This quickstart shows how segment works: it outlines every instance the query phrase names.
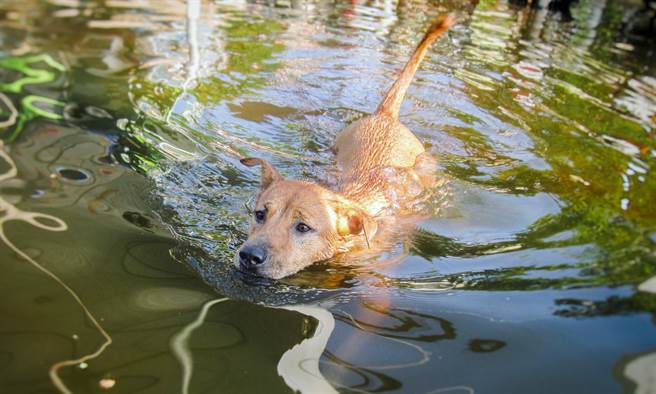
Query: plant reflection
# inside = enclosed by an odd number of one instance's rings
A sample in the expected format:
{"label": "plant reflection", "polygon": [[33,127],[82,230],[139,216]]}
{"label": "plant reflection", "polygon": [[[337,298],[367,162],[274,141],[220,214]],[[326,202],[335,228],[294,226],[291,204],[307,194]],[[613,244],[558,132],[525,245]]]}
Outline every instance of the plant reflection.
{"label": "plant reflection", "polygon": [[[22,73],[23,77],[10,82],[0,83],[0,92],[4,92],[17,94],[22,93],[25,85],[45,84],[53,82],[57,76],[57,72],[62,73],[66,70],[64,66],[47,54],[23,57],[11,57],[0,59],[0,69],[7,69]],[[64,103],[51,98],[35,95],[23,95],[19,109],[17,109],[5,93],[0,93],[0,97],[11,112],[9,118],[0,124],[0,128],[8,129],[13,127],[13,131],[8,135],[3,135],[3,140],[7,143],[11,143],[22,131],[27,121],[39,116],[50,119],[61,119],[62,115],[40,108],[44,105],[63,107]],[[54,70],[37,68],[33,65],[44,64]]]}

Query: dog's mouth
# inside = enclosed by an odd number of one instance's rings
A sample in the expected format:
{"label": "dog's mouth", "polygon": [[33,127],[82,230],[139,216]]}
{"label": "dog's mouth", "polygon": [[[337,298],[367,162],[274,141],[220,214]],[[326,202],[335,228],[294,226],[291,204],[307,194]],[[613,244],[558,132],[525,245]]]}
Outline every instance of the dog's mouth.
{"label": "dog's mouth", "polygon": [[251,276],[259,277],[263,277],[258,271],[257,267],[251,267],[239,262],[236,266],[237,270],[243,274]]}
{"label": "dog's mouth", "polygon": [[273,279],[263,276],[251,270],[245,270],[240,267],[236,267],[235,271],[239,278],[245,283],[250,285],[259,286],[271,285],[275,282]]}

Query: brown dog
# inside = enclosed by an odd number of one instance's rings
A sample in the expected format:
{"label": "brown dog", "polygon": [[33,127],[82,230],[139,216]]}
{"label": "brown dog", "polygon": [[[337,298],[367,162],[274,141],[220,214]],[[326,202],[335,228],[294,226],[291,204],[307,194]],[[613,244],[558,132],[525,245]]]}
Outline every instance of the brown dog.
{"label": "brown dog", "polygon": [[374,114],[353,123],[339,133],[336,140],[337,161],[343,174],[340,178],[338,190],[332,191],[313,183],[297,180],[287,180],[267,161],[256,158],[245,158],[240,161],[247,166],[261,165],[261,187],[247,240],[236,254],[234,264],[243,271],[262,276],[277,279],[293,274],[315,262],[331,258],[337,253],[364,242],[369,246],[381,237],[380,225],[386,217],[403,207],[404,203],[416,197],[427,182],[419,170],[421,158],[425,157],[423,146],[410,130],[399,121],[399,111],[406,92],[430,44],[434,41],[454,23],[455,19],[452,15],[438,17],[433,23]]}

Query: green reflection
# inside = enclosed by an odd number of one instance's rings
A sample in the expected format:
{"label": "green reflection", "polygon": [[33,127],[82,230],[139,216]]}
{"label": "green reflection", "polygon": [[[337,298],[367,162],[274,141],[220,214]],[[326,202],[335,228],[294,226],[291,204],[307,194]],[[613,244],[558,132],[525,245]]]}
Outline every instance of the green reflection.
{"label": "green reflection", "polygon": [[238,77],[233,77],[228,80],[212,76],[208,78],[201,79],[191,93],[204,105],[215,104],[242,95],[253,89],[260,88],[268,84],[268,77],[265,73],[274,71],[280,67],[279,63],[272,60],[275,54],[280,52],[285,48],[282,44],[271,42],[271,38],[263,38],[263,36],[271,37],[276,33],[283,31],[284,27],[280,22],[269,20],[264,22],[254,23],[239,21],[233,21],[225,30],[227,40],[225,48],[229,56],[227,66],[223,71],[229,76],[233,73],[239,73]]}
{"label": "green reflection", "polygon": [[[518,30],[510,29],[503,46],[504,58],[541,70],[540,86],[508,64],[498,70],[513,78],[502,83],[488,83],[482,89],[479,83],[461,77],[468,85],[466,91],[476,105],[526,131],[533,145],[529,151],[549,165],[537,168],[517,160],[498,160],[503,157],[485,134],[460,127],[446,130],[450,135],[459,139],[474,159],[451,155],[445,166],[451,175],[488,189],[523,195],[548,192],[563,204],[561,211],[541,218],[510,242],[537,249],[585,244],[587,250],[581,257],[589,263],[567,267],[578,268],[582,277],[522,278],[530,271],[539,277],[540,268],[532,267],[530,257],[522,267],[487,271],[466,287],[494,290],[557,288],[574,285],[637,284],[656,274],[655,247],[652,232],[656,227],[656,206],[653,202],[656,179],[651,169],[656,163],[652,153],[656,146],[653,127],[615,107],[614,100],[622,93],[622,84],[635,77],[627,69],[628,59],[618,58],[610,49],[625,10],[617,1],[602,3],[582,1],[571,8],[576,24],[555,26],[549,15],[539,10],[508,9],[502,14],[485,11],[500,8],[497,1],[483,1],[473,14],[472,43],[465,54],[477,54],[489,47],[488,41],[499,36],[485,26],[507,26],[508,21],[520,21]],[[438,242],[434,236],[427,242],[420,236],[418,240],[418,254],[439,255],[451,250],[453,255],[482,255],[496,245],[461,245],[449,239]],[[498,62],[479,56],[471,59],[489,69],[499,67]],[[574,235],[563,241],[544,240],[566,230],[572,231]],[[597,25],[590,25],[593,13],[601,14]],[[476,120],[459,117],[471,125]],[[551,34],[551,43],[546,37]]]}
{"label": "green reflection", "polygon": [[[32,85],[46,85],[54,81],[59,73],[65,72],[66,68],[47,54],[34,55],[36,56],[18,57],[11,57],[0,59],[0,69],[12,70],[20,73],[21,77],[9,82],[0,83],[0,92],[12,93],[21,95],[20,105],[17,111],[17,116],[14,124],[5,125],[5,129],[11,129],[12,131],[3,135],[3,140],[8,143],[14,141],[22,131],[27,122],[37,117],[41,117],[54,120],[62,119],[61,111],[66,103],[52,98],[36,95],[24,94],[25,87]],[[38,68],[39,65],[45,65],[46,69]]]}

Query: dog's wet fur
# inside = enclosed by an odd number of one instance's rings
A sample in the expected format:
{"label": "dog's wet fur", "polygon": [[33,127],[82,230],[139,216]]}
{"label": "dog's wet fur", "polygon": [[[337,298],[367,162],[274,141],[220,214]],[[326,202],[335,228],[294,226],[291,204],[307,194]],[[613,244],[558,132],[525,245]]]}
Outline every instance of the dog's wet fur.
{"label": "dog's wet fur", "polygon": [[257,158],[247,158],[240,160],[245,166],[261,166],[261,185],[246,241],[235,254],[234,265],[242,271],[267,278],[278,279],[293,274],[315,262],[328,259],[339,253],[355,248],[371,248],[383,242],[386,232],[381,228],[396,211],[403,210],[403,203],[415,197],[418,189],[431,185],[431,176],[420,170],[421,163],[431,162],[421,143],[410,130],[399,121],[399,111],[406,92],[430,44],[449,28],[456,20],[452,15],[438,17],[433,23],[374,114],[361,119],[346,127],[337,135],[335,147],[341,175],[335,192],[312,182],[285,179],[268,161]]}

